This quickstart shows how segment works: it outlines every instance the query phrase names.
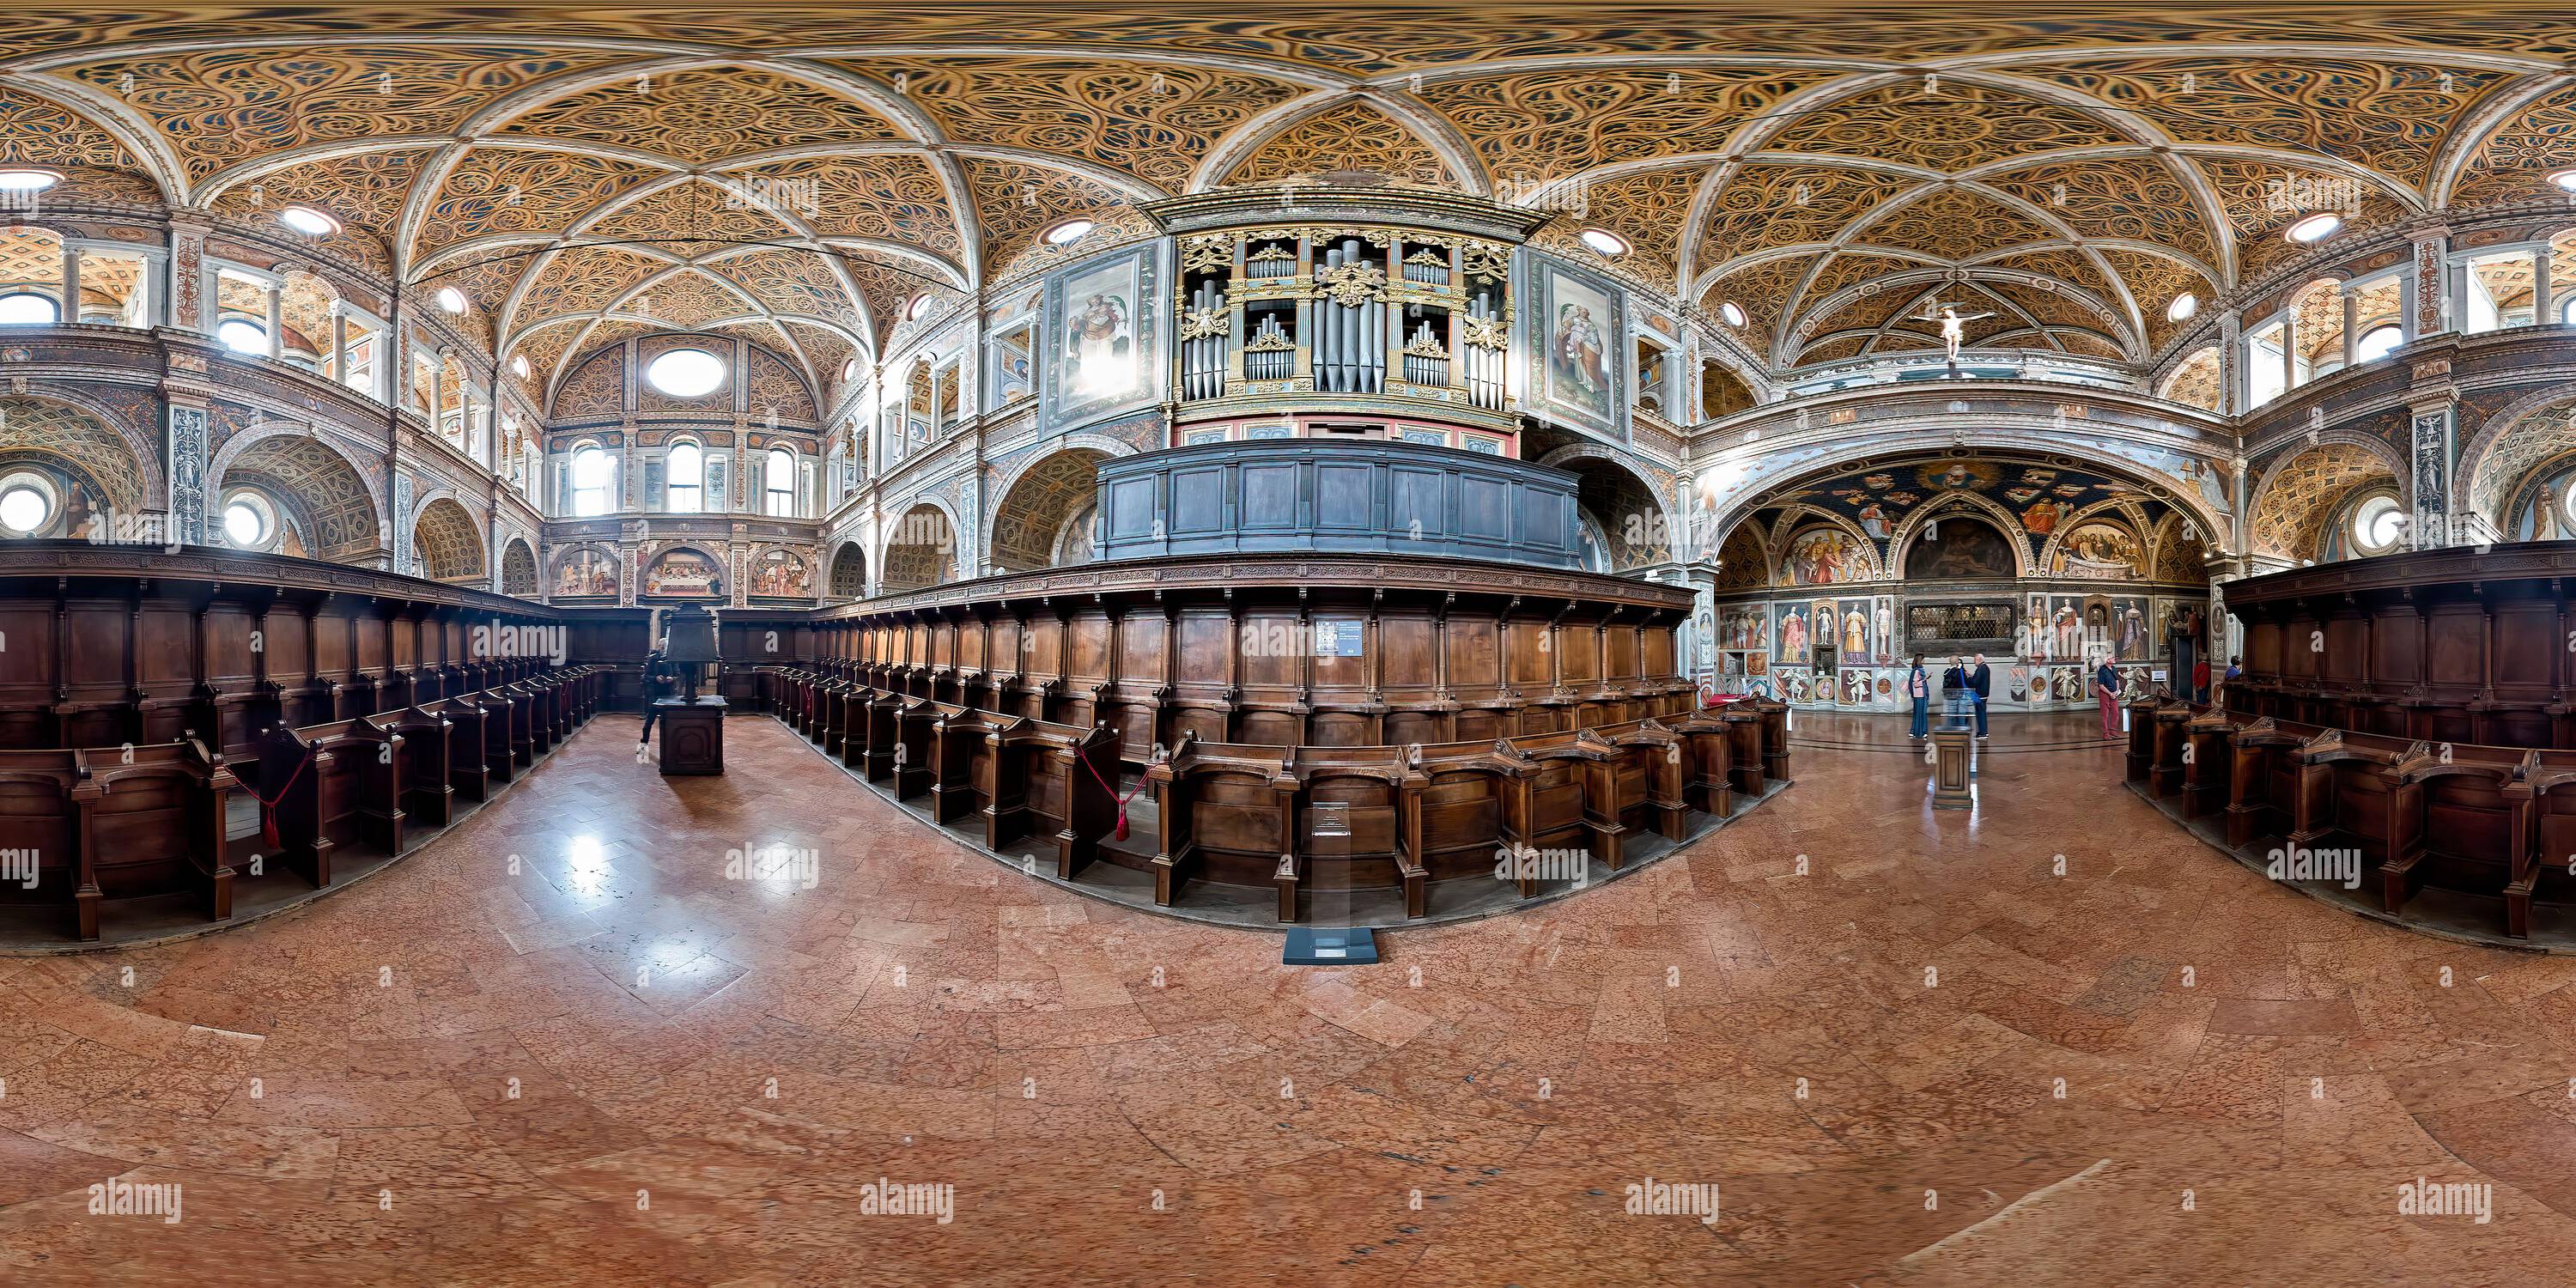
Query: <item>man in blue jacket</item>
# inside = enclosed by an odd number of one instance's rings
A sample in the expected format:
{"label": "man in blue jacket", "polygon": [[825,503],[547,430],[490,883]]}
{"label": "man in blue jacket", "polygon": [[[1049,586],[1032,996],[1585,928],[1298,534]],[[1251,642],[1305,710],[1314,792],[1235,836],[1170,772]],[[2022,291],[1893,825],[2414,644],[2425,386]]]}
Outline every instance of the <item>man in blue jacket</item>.
{"label": "man in blue jacket", "polygon": [[1970,686],[1973,698],[1977,740],[1988,739],[1988,701],[1991,693],[1992,675],[1985,656],[1981,653],[1975,656],[1975,666],[1970,675]]}

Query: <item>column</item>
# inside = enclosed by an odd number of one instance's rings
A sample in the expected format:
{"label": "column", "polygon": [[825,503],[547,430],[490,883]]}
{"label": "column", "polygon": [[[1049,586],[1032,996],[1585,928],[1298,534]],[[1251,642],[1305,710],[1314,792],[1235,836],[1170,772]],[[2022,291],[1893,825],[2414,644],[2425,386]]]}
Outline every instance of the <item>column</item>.
{"label": "column", "polygon": [[138,258],[137,273],[127,313],[127,325],[147,329],[163,323],[159,309],[166,292],[156,285],[156,279],[166,261],[149,256]]}
{"label": "column", "polygon": [[282,354],[283,321],[282,312],[284,283],[282,279],[269,286],[265,294],[268,356],[273,359],[281,358]]}
{"label": "column", "polygon": [[2357,364],[2358,329],[2358,295],[2348,284],[2340,290],[2340,301],[2342,308],[2342,365],[2347,369]]}
{"label": "column", "polygon": [[327,322],[330,332],[324,347],[325,374],[331,380],[346,385],[349,361],[346,340],[345,304],[335,298],[329,305]]}
{"label": "column", "polygon": [[80,268],[81,250],[66,240],[62,248],[61,267],[63,290],[61,322],[75,325],[80,319],[81,272]]}
{"label": "column", "polygon": [[2551,279],[2553,268],[2554,247],[2544,244],[2535,253],[2534,308],[2534,325],[2549,325],[2557,322],[2555,294]]}
{"label": "column", "polygon": [[2284,398],[2301,383],[2297,380],[2297,314],[2295,304],[2284,314],[2281,325],[2282,337],[2282,386]]}

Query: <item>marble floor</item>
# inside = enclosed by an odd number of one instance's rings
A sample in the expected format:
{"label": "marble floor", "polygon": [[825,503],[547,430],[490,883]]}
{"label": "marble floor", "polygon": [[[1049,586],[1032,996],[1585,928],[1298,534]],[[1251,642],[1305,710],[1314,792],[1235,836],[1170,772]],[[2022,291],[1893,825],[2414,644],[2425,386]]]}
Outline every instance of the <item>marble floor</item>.
{"label": "marble floor", "polygon": [[[2576,1243],[2576,961],[2443,942],[2370,922],[2269,884],[2185,835],[2119,784],[2115,751],[2100,744],[1990,756],[1975,812],[1931,812],[1920,763],[1887,751],[1801,749],[1791,792],[1640,875],[1520,914],[1384,936],[1386,963],[1350,971],[1281,968],[1277,934],[1192,924],[1119,908],[1030,881],[915,824],[765,718],[733,720],[726,777],[667,781],[633,759],[631,719],[602,716],[506,797],[367,884],[262,923],[159,948],[0,961],[0,1284],[449,1284],[2527,1284],[2566,1281]],[[801,852],[744,873],[741,852],[777,844]]]}

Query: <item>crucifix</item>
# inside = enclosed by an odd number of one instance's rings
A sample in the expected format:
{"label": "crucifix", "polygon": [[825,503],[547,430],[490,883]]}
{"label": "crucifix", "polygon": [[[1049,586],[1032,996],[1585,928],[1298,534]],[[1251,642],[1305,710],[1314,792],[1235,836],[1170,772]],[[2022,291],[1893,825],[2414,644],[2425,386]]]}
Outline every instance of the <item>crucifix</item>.
{"label": "crucifix", "polygon": [[[1953,305],[1937,304],[1927,306],[1926,312],[1920,316],[1921,320],[1939,322],[1941,336],[1951,363],[1956,363],[1964,338],[1965,323],[1995,316],[1990,311],[1961,315]],[[1932,311],[1933,307],[1938,309],[1937,317]]]}

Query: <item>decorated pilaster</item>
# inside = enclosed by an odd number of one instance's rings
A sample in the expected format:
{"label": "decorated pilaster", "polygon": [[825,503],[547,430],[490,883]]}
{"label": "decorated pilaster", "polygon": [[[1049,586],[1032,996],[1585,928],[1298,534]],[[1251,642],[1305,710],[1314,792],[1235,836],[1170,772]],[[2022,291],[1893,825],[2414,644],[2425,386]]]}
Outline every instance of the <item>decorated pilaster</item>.
{"label": "decorated pilaster", "polygon": [[392,572],[408,575],[414,575],[413,533],[410,518],[413,483],[409,475],[398,469],[393,476],[390,489],[392,500],[390,511],[392,517],[391,550]]}
{"label": "decorated pilaster", "polygon": [[2418,233],[2412,239],[2413,271],[2405,280],[2403,305],[2412,324],[2407,337],[2409,341],[2451,329],[2452,323],[2450,298],[2444,287],[2444,248],[2448,234],[2438,229]]}
{"label": "decorated pilaster", "polygon": [[2432,398],[2420,398],[2410,404],[2412,504],[2411,545],[2420,550],[2456,544],[2451,528],[2448,492],[2454,453],[2455,405],[2446,393]]}
{"label": "decorated pilaster", "polygon": [[168,262],[170,279],[167,295],[169,310],[165,323],[172,328],[202,334],[207,331],[204,291],[204,253],[210,226],[193,218],[193,213],[174,212],[170,218],[171,254]]}
{"label": "decorated pilaster", "polygon": [[201,355],[181,349],[172,351],[160,390],[165,410],[164,466],[169,488],[166,541],[203,545],[208,539],[207,516],[211,483],[209,410],[212,388],[206,378],[206,361]]}
{"label": "decorated pilaster", "polygon": [[2221,413],[2231,415],[2243,413],[2245,402],[2242,344],[2240,344],[2241,320],[2238,314],[2231,312],[2219,318],[2218,337],[2221,373]]}
{"label": "decorated pilaster", "polygon": [[730,604],[735,607],[747,607],[746,577],[748,566],[748,548],[747,523],[735,522],[730,525],[730,538],[727,560],[730,571],[729,578]]}
{"label": "decorated pilaster", "polygon": [[640,548],[645,537],[647,524],[638,518],[624,523],[617,552],[620,569],[619,604],[633,607],[639,600],[641,567]]}

